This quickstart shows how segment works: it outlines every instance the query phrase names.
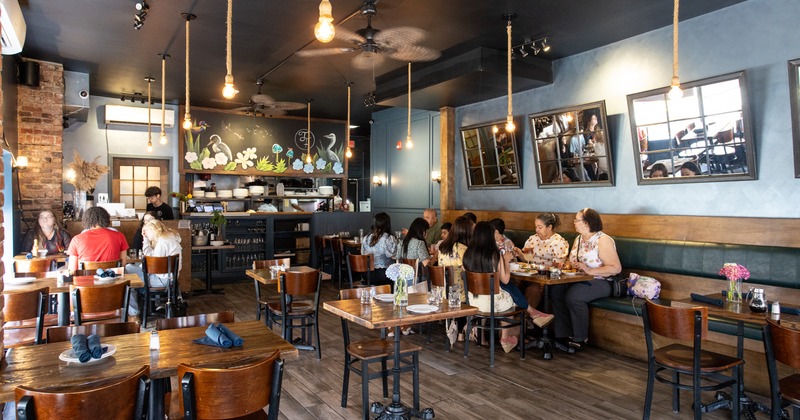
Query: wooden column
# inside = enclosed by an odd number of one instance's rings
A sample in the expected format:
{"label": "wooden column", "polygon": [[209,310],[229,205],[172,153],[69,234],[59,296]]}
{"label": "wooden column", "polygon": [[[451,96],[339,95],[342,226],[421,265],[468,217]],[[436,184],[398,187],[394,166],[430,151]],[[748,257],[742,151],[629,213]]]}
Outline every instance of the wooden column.
{"label": "wooden column", "polygon": [[441,174],[440,195],[440,207],[441,211],[455,209],[455,173],[454,162],[456,152],[455,141],[456,136],[455,119],[455,109],[452,107],[442,107],[440,110],[440,170]]}

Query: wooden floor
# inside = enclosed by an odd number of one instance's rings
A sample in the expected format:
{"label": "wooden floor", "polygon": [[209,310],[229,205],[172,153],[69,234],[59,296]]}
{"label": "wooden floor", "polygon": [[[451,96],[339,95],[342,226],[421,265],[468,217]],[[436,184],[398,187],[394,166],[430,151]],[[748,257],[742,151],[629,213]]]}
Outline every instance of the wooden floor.
{"label": "wooden floor", "polygon": [[[458,343],[450,354],[443,349],[444,327],[438,327],[434,333],[433,342],[428,344],[423,336],[414,334],[402,338],[423,346],[420,358],[420,384],[421,408],[433,407],[437,419],[641,419],[646,377],[645,363],[593,348],[572,356],[557,352],[551,361],[542,360],[540,351],[530,350],[525,360],[520,360],[517,352],[505,354],[499,346],[494,369],[489,368],[488,347],[471,346],[469,359],[463,358],[463,343]],[[351,375],[347,409],[340,407],[343,369],[343,350],[339,318],[321,309],[321,334],[322,360],[316,360],[315,352],[301,351],[299,359],[287,361],[280,410],[282,419],[358,419],[361,415],[360,379]],[[238,284],[222,285],[227,294],[192,297],[189,301],[189,310],[191,314],[233,309],[237,320],[255,320],[254,290],[252,280]],[[668,386],[656,383],[652,419],[691,418],[691,395],[682,392],[680,415],[671,412],[671,392]],[[370,382],[370,401],[391,402],[382,398],[379,379]],[[401,380],[403,402],[411,402],[411,376],[407,373]],[[323,283],[322,301],[336,299],[337,290],[328,282]],[[721,410],[704,415],[703,419],[726,419],[731,417],[729,411]],[[375,333],[355,326],[350,329],[357,336]],[[764,396],[750,395],[760,402],[768,402]],[[707,394],[703,401],[713,400],[713,394]],[[203,284],[195,280],[195,288],[202,288]],[[389,380],[390,399],[392,384]]]}

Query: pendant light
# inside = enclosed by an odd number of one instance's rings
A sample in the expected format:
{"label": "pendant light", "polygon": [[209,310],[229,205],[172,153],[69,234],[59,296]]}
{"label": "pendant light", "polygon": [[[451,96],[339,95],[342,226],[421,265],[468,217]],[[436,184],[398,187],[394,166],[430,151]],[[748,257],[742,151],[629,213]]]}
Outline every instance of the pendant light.
{"label": "pendant light", "polygon": [[185,27],[186,42],[185,61],[185,111],[184,120],[181,127],[185,130],[190,130],[193,126],[190,111],[190,72],[189,74],[190,64],[189,56],[190,48],[190,21],[196,19],[196,15],[188,13],[182,13],[182,17],[186,20]]}
{"label": "pendant light", "polygon": [[680,81],[678,75],[679,60],[678,53],[678,41],[679,37],[678,34],[679,12],[679,0],[674,0],[673,15],[673,46],[672,50],[673,54],[673,73],[671,83],[671,88],[668,94],[669,99],[674,100],[682,98],[683,93],[680,87]]}
{"label": "pendant light", "polygon": [[411,135],[411,61],[408,64],[408,103],[407,126],[407,135],[405,147],[410,150],[414,146]]}
{"label": "pendant light", "polygon": [[227,0],[227,27],[226,42],[227,40],[226,49],[226,66],[227,72],[225,78],[225,84],[221,94],[227,99],[233,99],[238,92],[234,85],[234,78],[232,72],[232,6],[233,0]]}
{"label": "pendant light", "polygon": [[505,14],[504,17],[507,21],[507,89],[508,103],[507,107],[508,111],[506,126],[506,130],[508,133],[515,131],[515,125],[513,119],[512,88],[512,21],[516,16],[516,14]]}
{"label": "pendant light", "polygon": [[160,140],[160,144],[164,145],[167,144],[167,138],[165,130],[165,92],[166,62],[166,58],[170,55],[166,54],[162,54],[162,70],[161,74],[162,78],[161,88],[161,97],[162,101],[161,105],[161,121]]}
{"label": "pendant light", "polygon": [[348,159],[352,157],[352,152],[350,146],[350,130],[351,108],[351,103],[350,105],[351,97],[351,83],[347,83],[347,111],[346,134],[346,151],[345,155]]}
{"label": "pendant light", "polygon": [[335,35],[335,28],[332,23],[333,19],[332,14],[332,6],[329,0],[322,0],[319,6],[319,20],[315,27],[314,31],[316,39],[323,43],[331,42]]}
{"label": "pendant light", "polygon": [[151,98],[151,84],[155,79],[151,77],[144,77],[148,84],[148,96],[147,101],[148,107],[147,105],[148,114],[147,125],[148,137],[147,148],[147,152],[152,152],[153,148],[152,140],[151,121],[151,105],[152,107]]}
{"label": "pendant light", "polygon": [[306,141],[307,145],[306,162],[308,164],[312,163],[312,157],[310,152],[311,148],[311,139],[312,141],[310,126],[311,105],[311,101],[309,98],[307,109],[308,109],[307,114],[307,126]]}

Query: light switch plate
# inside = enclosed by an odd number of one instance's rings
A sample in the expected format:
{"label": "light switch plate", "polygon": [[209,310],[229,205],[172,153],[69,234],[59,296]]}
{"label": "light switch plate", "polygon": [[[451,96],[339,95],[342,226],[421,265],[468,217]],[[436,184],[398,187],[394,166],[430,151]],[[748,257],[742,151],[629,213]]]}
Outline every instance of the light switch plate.
{"label": "light switch plate", "polygon": [[98,203],[108,203],[108,200],[109,198],[107,193],[99,193],[98,196]]}

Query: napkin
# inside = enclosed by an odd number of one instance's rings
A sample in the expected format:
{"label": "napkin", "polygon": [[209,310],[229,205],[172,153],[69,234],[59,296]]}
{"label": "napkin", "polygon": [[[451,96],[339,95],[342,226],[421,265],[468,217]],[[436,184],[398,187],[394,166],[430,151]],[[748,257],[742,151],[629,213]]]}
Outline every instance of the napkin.
{"label": "napkin", "polygon": [[115,271],[111,269],[107,269],[105,270],[98,268],[96,271],[97,276],[101,277],[102,278],[115,278],[117,275]]}
{"label": "napkin", "polygon": [[96,334],[92,334],[86,338],[88,346],[88,349],[90,353],[92,358],[97,359],[101,358],[104,352],[104,350],[100,342],[100,337]]}
{"label": "napkin", "polygon": [[724,306],[724,300],[720,299],[713,298],[702,295],[691,293],[690,295],[692,300],[720,307]]}
{"label": "napkin", "polygon": [[210,324],[205,332],[206,336],[195,340],[193,342],[200,344],[225,348],[229,348],[232,346],[241,346],[243,343],[243,339],[228,329],[228,328],[221,324]]}
{"label": "napkin", "polygon": [[780,308],[781,312],[782,313],[794,315],[800,315],[800,308],[789,307],[785,306],[781,306]]}
{"label": "napkin", "polygon": [[92,354],[90,353],[86,335],[81,334],[77,334],[71,337],[71,342],[75,356],[79,359],[80,363],[86,363],[92,358]]}

